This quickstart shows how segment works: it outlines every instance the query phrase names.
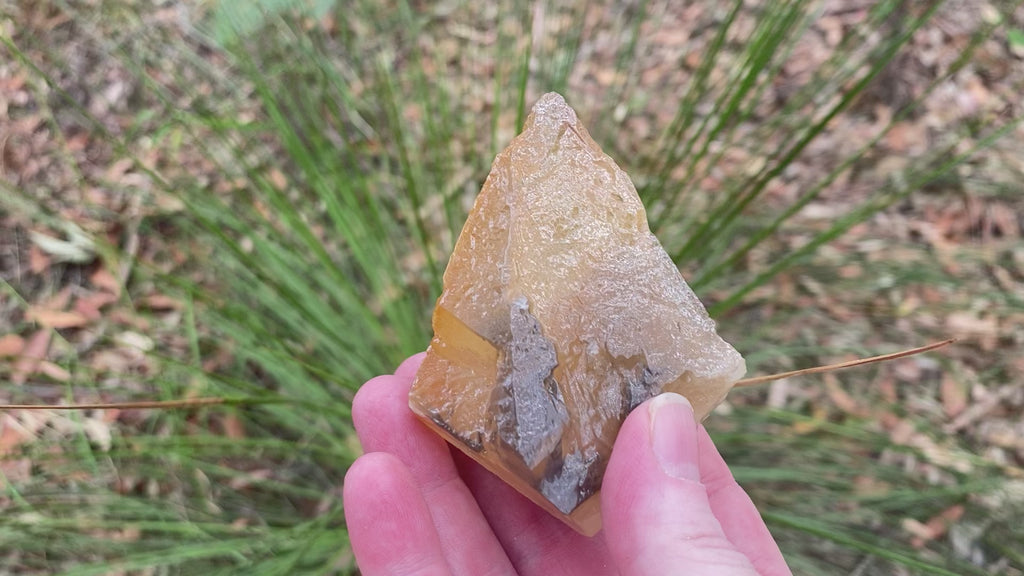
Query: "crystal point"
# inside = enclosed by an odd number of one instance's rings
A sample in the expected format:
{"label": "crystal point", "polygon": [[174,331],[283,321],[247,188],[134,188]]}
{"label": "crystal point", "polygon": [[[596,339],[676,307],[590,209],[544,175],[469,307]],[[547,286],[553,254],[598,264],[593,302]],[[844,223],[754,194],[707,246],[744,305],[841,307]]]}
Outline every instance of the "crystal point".
{"label": "crystal point", "polygon": [[410,408],[431,428],[542,507],[583,534],[592,535],[601,527],[597,495],[616,435],[627,414],[642,401],[668,390],[688,397],[699,420],[708,415],[746,370],[740,354],[717,335],[713,321],[648,227],[645,210],[628,176],[601,150],[560,95],[549,92],[536,103],[521,133],[496,159],[459,238],[444,275],[444,287],[433,316],[434,336],[410,393]]}

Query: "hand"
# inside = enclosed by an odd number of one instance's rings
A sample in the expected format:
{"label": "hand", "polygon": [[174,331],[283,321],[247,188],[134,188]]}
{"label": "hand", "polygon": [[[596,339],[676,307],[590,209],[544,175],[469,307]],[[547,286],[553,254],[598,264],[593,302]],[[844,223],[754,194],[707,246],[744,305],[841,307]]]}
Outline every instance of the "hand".
{"label": "hand", "polygon": [[408,391],[423,354],[407,359],[393,375],[374,378],[361,387],[353,403],[353,420],[365,453],[351,466],[344,483],[344,507],[353,550],[363,575],[591,575],[620,574],[625,576],[708,575],[781,575],[790,573],[776,545],[748,496],[737,484],[703,427],[695,422],[689,403],[681,396],[667,393],[642,404],[627,417],[616,441],[600,494],[604,529],[591,539],[578,534],[444,441],[418,421],[408,407]]}

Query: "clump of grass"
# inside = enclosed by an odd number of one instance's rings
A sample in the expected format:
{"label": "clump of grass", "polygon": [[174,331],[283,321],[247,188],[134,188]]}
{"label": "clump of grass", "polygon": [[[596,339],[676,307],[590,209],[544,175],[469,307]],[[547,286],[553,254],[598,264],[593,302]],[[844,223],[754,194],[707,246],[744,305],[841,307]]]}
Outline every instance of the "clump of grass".
{"label": "clump of grass", "polygon": [[[347,465],[360,453],[351,430],[350,402],[361,383],[423,348],[429,339],[429,316],[446,258],[493,156],[521,125],[531,99],[547,90],[573,91],[595,8],[580,4],[558,9],[545,3],[454,4],[449,11],[365,2],[343,7],[263,2],[238,12],[222,2],[212,14],[194,14],[182,29],[146,27],[140,15],[109,2],[103,6],[123,18],[124,33],[114,36],[109,23],[71,5],[56,5],[96,52],[119,63],[135,77],[144,104],[133,130],[112,130],[61,85],[59,48],[51,46],[47,63],[30,58],[25,37],[3,38],[7,47],[50,93],[56,129],[86,129],[110,141],[113,159],[126,159],[151,179],[155,190],[182,203],[183,212],[159,216],[193,252],[194,261],[166,272],[153,262],[138,261],[137,278],[173,290],[187,303],[182,331],[188,350],[160,357],[161,372],[145,383],[162,400],[193,394],[249,399],[233,407],[149,414],[143,424],[124,429],[105,452],[81,436],[60,439],[60,452],[36,443],[28,455],[49,473],[9,487],[0,525],[7,569],[74,574],[153,569],[168,573],[316,574],[352,571],[339,491]],[[963,145],[958,134],[803,243],[769,263],[747,266],[749,254],[777,236],[797,213],[864,157],[897,120],[915,109],[912,101],[862,147],[844,156],[792,201],[755,210],[767,190],[837,118],[848,112],[940,5],[915,8],[894,0],[881,1],[791,96],[779,114],[763,118],[758,107],[821,6],[800,0],[750,6],[738,0],[725,7],[708,4],[710,33],[698,65],[682,84],[651,89],[635,79],[645,20],[666,7],[650,2],[602,22],[616,39],[612,63],[615,79],[582,114],[638,183],[655,229],[700,294],[715,293],[712,311],[726,327],[735,308],[748,303],[752,292],[874,214],[947,173],[1019,122],[1007,121]],[[1000,483],[951,472],[941,486],[926,485],[874,459],[892,443],[855,422],[822,425],[810,435],[792,432],[804,414],[740,408],[715,435],[800,573],[899,568],[919,573],[982,573],[936,542],[919,551],[906,544],[896,522],[964,502]],[[679,103],[654,145],[633,142],[642,152],[631,155],[617,138],[626,119],[644,114],[644,103],[660,99]],[[743,148],[758,163],[746,173],[722,160],[730,148]],[[885,494],[863,494],[856,481],[865,475],[896,488]],[[700,184],[714,171],[728,168],[721,193],[709,194]],[[970,62],[971,51],[995,29],[982,29],[949,75]],[[136,146],[144,140],[163,156],[158,166],[140,157]],[[71,399],[94,386],[84,372],[67,392]],[[245,434],[231,438],[220,432],[227,417],[239,422]],[[788,350],[751,346],[753,363]],[[209,371],[203,362],[227,350],[230,360]],[[144,479],[137,488],[123,490],[124,477]],[[10,189],[31,202],[38,190]]]}

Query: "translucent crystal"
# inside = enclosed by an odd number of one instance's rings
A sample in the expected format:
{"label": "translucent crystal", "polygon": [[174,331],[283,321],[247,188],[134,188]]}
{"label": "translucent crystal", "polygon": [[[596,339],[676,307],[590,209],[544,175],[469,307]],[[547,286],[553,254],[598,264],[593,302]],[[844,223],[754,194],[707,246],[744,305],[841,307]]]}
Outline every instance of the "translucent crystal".
{"label": "translucent crystal", "polygon": [[645,210],[628,176],[597,145],[559,94],[549,93],[536,102],[523,131],[496,159],[458,240],[444,276],[444,289],[433,314],[434,337],[410,393],[410,408],[442,436],[544,508],[584,534],[591,535],[601,527],[597,494],[621,422],[635,406],[664,390],[678,392],[689,398],[699,419],[706,416],[746,371],[742,356],[715,333],[716,326],[647,225]]}

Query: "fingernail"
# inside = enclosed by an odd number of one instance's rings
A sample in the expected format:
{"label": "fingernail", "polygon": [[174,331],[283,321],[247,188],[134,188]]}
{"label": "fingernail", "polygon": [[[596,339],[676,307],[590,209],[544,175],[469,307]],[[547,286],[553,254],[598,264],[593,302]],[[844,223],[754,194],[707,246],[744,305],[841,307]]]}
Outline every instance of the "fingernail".
{"label": "fingernail", "polygon": [[663,393],[649,403],[651,442],[655,457],[663,471],[668,475],[677,478],[695,481],[700,480],[697,447],[697,428],[691,405],[685,397],[674,393]]}

